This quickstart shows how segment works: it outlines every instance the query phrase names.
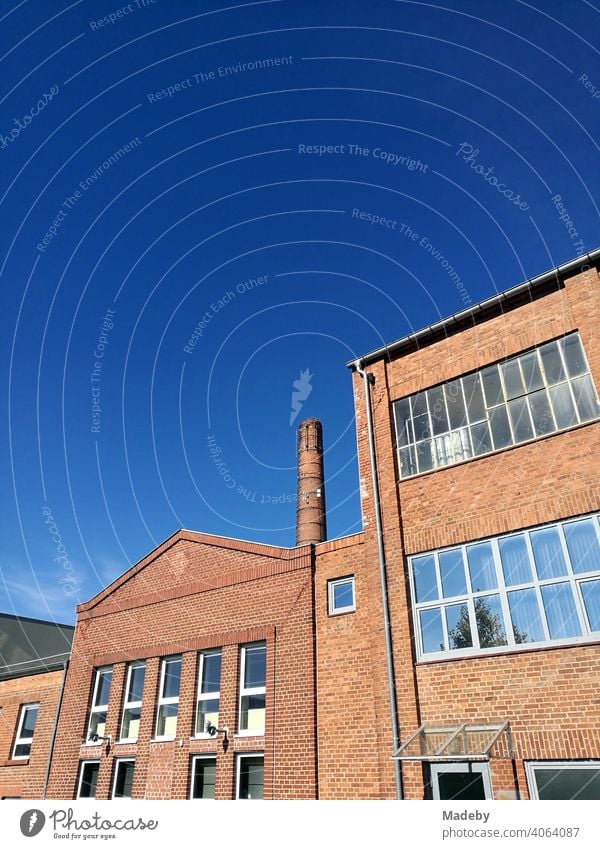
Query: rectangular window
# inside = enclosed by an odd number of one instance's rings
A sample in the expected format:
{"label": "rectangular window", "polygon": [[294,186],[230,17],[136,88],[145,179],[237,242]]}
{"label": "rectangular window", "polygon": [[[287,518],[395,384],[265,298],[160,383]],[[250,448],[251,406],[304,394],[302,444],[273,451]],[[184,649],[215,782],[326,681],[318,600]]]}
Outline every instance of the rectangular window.
{"label": "rectangular window", "polygon": [[156,730],[156,739],[172,739],[176,736],[181,670],[181,656],[171,656],[163,659],[161,665],[158,708]]}
{"label": "rectangular window", "polygon": [[237,788],[236,799],[261,800],[264,798],[264,756],[261,754],[246,754],[242,755],[238,755],[237,766]]}
{"label": "rectangular window", "polygon": [[344,578],[328,581],[328,611],[330,615],[335,615],[352,612],[356,610],[355,595],[355,585],[354,576],[350,576]]}
{"label": "rectangular window", "polygon": [[128,665],[125,694],[120,741],[134,742],[138,739],[146,665],[144,661],[137,661]]}
{"label": "rectangular window", "polygon": [[192,761],[190,799],[215,799],[216,764],[216,758],[213,756],[193,756]]}
{"label": "rectangular window", "polygon": [[562,338],[542,345],[531,351],[394,402],[394,408],[400,477],[405,478],[528,441],[600,417],[600,405],[578,332],[573,332]]}
{"label": "rectangular window", "polygon": [[266,643],[256,643],[242,647],[240,661],[241,672],[240,685],[239,732],[244,734],[253,735],[265,734],[266,670]]}
{"label": "rectangular window", "polygon": [[88,727],[87,744],[96,744],[102,741],[98,738],[103,738],[105,734],[106,721],[112,677],[112,667],[103,667],[95,670],[94,683],[90,716]]}
{"label": "rectangular window", "polygon": [[112,799],[131,799],[133,782],[135,761],[132,759],[116,759],[112,795]]}
{"label": "rectangular window", "polygon": [[600,638],[600,527],[598,514],[586,516],[438,551],[424,553],[409,558],[414,617],[419,659],[438,659],[444,657],[476,654],[553,643],[571,644]]}
{"label": "rectangular window", "polygon": [[98,761],[81,761],[77,798],[96,798],[96,792],[100,762]]}
{"label": "rectangular window", "polygon": [[214,650],[200,653],[199,664],[198,686],[196,720],[195,735],[199,736],[207,734],[208,725],[218,727],[219,717],[221,662],[221,650]]}
{"label": "rectangular window", "polygon": [[544,800],[600,800],[600,761],[575,762],[566,762],[530,762],[525,764],[526,768],[530,798]]}
{"label": "rectangular window", "polygon": [[29,758],[39,706],[39,704],[28,704],[21,707],[16,736],[12,755],[13,759],[24,759]]}

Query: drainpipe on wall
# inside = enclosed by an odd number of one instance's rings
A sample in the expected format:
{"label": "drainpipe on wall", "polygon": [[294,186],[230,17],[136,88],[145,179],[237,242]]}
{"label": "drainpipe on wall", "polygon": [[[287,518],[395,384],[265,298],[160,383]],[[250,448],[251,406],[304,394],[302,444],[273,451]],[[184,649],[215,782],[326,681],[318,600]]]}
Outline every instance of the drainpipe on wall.
{"label": "drainpipe on wall", "polygon": [[[387,672],[393,744],[393,753],[399,749],[399,734],[396,691],[393,660],[387,581],[387,569],[385,560],[376,457],[371,405],[370,385],[374,382],[374,377],[371,373],[367,374],[361,367],[362,361],[357,359],[354,364],[354,368],[363,379],[365,390],[365,403],[369,446],[369,450],[377,540],[384,626]],[[393,759],[394,767],[396,791],[396,798],[403,799],[401,766],[399,760]]]}
{"label": "drainpipe on wall", "polygon": [[56,739],[58,723],[64,693],[67,671],[69,663],[70,662],[66,661],[63,665],[63,673],[55,717],[50,743],[42,793],[41,798],[45,801],[54,748]]}

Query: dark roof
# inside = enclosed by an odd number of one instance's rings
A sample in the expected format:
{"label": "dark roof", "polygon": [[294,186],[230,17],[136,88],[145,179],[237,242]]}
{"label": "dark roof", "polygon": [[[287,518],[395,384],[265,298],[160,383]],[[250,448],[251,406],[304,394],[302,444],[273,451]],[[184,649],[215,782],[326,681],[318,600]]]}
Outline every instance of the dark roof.
{"label": "dark roof", "polygon": [[0,613],[0,680],[59,669],[69,659],[74,630],[73,626],[52,623],[42,620]]}

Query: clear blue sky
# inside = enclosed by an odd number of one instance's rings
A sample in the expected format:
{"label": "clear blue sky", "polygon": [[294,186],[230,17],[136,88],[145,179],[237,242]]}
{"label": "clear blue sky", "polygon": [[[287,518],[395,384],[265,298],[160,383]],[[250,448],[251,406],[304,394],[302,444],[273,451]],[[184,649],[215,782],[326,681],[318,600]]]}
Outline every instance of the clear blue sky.
{"label": "clear blue sky", "polygon": [[[1,491],[0,610],[71,622],[75,602],[87,599],[179,527],[260,541],[294,545],[295,428],[303,416],[319,416],[324,424],[330,537],[360,530],[351,381],[344,362],[597,246],[600,94],[599,11],[584,0],[455,0],[431,4],[401,0],[270,0],[263,2],[112,0],[4,0],[0,5],[0,289],[2,298],[0,460]],[[298,418],[290,425],[295,380],[306,395]]]}

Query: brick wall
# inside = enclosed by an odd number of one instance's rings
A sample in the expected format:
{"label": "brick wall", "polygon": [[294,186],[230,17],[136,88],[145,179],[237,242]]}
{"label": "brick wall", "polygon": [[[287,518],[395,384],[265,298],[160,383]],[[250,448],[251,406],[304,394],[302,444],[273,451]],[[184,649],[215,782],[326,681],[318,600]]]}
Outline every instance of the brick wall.
{"label": "brick wall", "polygon": [[[63,675],[62,670],[50,672],[20,677],[0,682],[0,798],[15,796],[32,799],[41,798],[51,738]],[[12,752],[18,725],[21,705],[39,702],[39,709],[36,722],[30,756],[27,760],[12,760]]]}
{"label": "brick wall", "polygon": [[[234,763],[239,752],[265,752],[265,798],[316,798],[314,662],[314,636],[312,598],[312,564],[310,547],[288,550],[179,532],[104,592],[80,607],[49,789],[49,798],[74,798],[79,762],[83,758],[100,759],[97,798],[109,798],[114,778],[114,757],[135,757],[133,797],[186,799],[189,792],[191,755],[214,753],[217,758],[216,797],[233,798],[235,785]],[[264,639],[267,647],[267,706],[265,735],[237,736],[240,645]],[[199,650],[222,647],[221,695],[219,725],[230,727],[230,746],[225,753],[221,739],[190,739],[194,728]],[[176,740],[153,743],[161,656],[182,654],[181,686]],[[80,745],[85,736],[94,667],[107,664],[114,665],[106,732],[112,739],[109,753],[104,745]],[[136,744],[118,744],[126,664],[133,659],[147,659],[139,738]]]}

